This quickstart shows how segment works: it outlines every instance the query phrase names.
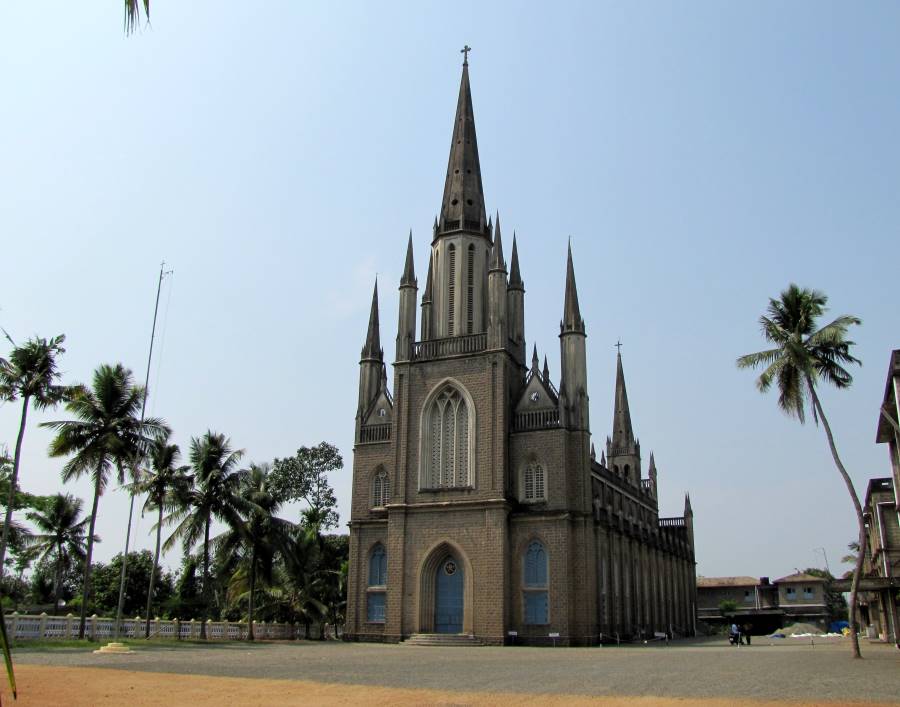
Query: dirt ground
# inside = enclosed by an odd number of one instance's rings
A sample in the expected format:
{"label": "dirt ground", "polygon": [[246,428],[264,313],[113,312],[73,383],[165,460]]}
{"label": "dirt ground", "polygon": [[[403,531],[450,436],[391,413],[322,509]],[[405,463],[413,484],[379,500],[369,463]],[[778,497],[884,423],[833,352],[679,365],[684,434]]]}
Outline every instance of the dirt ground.
{"label": "dirt ground", "polygon": [[[137,707],[182,704],[197,707],[228,705],[374,705],[378,706],[471,705],[547,705],[551,706],[604,705],[611,707],[684,707],[688,705],[700,705],[704,707],[772,707],[790,704],[783,701],[765,701],[728,698],[594,697],[579,695],[524,695],[520,693],[499,693],[392,688],[300,681],[214,677],[92,668],[71,668],[25,665],[18,668],[17,677],[20,696],[16,704],[23,706],[65,707],[128,705]],[[804,705],[849,704],[845,702],[800,701]],[[5,701],[11,698],[7,690],[3,697]],[[889,704],[868,702],[867,705]]]}
{"label": "dirt ground", "polygon": [[[864,661],[852,661],[845,642],[811,643],[784,640],[739,648],[708,641],[681,642],[670,646],[571,649],[531,648],[443,648],[307,642],[240,644],[213,644],[196,647],[146,646],[127,656],[95,655],[87,648],[15,651],[20,705],[188,705],[195,707],[210,705],[580,705],[660,706],[900,704],[900,652],[889,646],[864,646]],[[11,697],[4,685],[3,700]]]}

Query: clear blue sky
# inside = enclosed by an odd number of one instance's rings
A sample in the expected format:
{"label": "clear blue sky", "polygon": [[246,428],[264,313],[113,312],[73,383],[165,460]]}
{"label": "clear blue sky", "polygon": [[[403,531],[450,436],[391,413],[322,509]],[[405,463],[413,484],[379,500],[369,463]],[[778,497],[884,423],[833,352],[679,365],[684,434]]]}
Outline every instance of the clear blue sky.
{"label": "clear blue sky", "polygon": [[[66,333],[65,379],[86,382],[97,363],[121,361],[143,376],[158,263],[164,259],[176,270],[163,292],[158,366],[151,377],[151,411],[168,419],[181,445],[208,429],[226,432],[251,460],[264,461],[325,439],[341,447],[347,467],[334,477],[343,523],[348,517],[358,360],[376,271],[382,286],[382,341],[393,360],[398,284],[408,229],[413,228],[417,273],[424,275],[432,221],[441,197],[464,42],[472,46],[471,78],[488,209],[500,209],[505,232],[518,234],[526,297],[526,337],[549,355],[552,376],[558,378],[558,322],[562,311],[566,240],[571,235],[582,310],[587,323],[591,420],[599,450],[611,425],[616,340],[621,338],[633,420],[645,454],[657,454],[663,515],[679,515],[688,489],[695,509],[698,573],[778,576],[822,561],[813,548],[825,547],[833,570],[855,532],[851,504],[832,464],[821,430],[786,419],[733,362],[738,355],[763,348],[756,321],[768,300],[791,281],[825,290],[836,313],[860,315],[857,354],[865,363],[850,391],[822,393],[842,451],[862,493],[867,477],[888,475],[887,453],[873,441],[889,352],[900,345],[895,287],[900,223],[900,41],[897,3],[440,3],[154,2],[152,29],[123,37],[121,3],[5,3],[0,11],[0,220],[4,273],[0,287],[0,322],[15,338]],[[33,492],[57,492],[61,462],[45,458],[49,435],[35,424],[64,412],[32,416],[25,443],[22,482]],[[121,491],[101,499],[99,559],[120,552],[127,502]],[[19,406],[0,406],[0,441],[14,444]],[[138,524],[138,547],[151,547],[149,517]],[[87,481],[71,487],[89,500]]]}

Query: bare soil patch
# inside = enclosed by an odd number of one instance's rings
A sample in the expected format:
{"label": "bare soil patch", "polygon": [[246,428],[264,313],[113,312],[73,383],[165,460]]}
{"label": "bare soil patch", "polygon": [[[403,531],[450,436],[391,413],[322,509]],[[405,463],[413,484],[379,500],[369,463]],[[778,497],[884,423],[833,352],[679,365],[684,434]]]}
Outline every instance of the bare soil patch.
{"label": "bare soil patch", "polygon": [[[704,707],[773,707],[786,704],[822,705],[848,704],[848,701],[768,701],[727,698],[598,697],[561,694],[557,695],[408,689],[286,680],[217,677],[109,669],[22,665],[16,670],[20,696],[17,705],[27,706],[65,707],[127,705],[138,707],[154,705],[189,705],[196,707],[227,705],[402,705],[499,705],[606,705],[612,707],[684,707],[688,705],[700,705]],[[6,704],[13,704],[7,687],[2,694]],[[867,702],[868,705],[888,704]]]}

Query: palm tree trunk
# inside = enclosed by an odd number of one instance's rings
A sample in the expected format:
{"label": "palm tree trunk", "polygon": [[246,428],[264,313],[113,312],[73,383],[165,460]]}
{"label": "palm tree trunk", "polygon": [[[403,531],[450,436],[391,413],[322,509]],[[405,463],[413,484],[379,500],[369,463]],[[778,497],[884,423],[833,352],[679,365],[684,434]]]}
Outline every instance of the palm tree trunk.
{"label": "palm tree trunk", "polygon": [[59,608],[61,599],[62,583],[63,552],[62,543],[57,544],[57,555],[55,577],[54,610],[53,615],[57,616],[59,612]]}
{"label": "palm tree trunk", "polygon": [[254,599],[256,580],[256,549],[254,548],[251,555],[250,580],[250,588],[248,614],[248,630],[247,641],[255,641],[253,620],[254,618]]}
{"label": "palm tree trunk", "polygon": [[851,632],[852,653],[854,658],[861,658],[858,635],[857,602],[859,585],[866,548],[867,539],[864,518],[861,504],[853,483],[840,458],[836,447],[831,429],[814,387],[811,377],[807,376],[807,383],[815,410],[823,425],[834,461],[852,499],[858,523],[858,540],[859,548],[852,576],[849,606],[849,620]]}
{"label": "palm tree trunk", "polygon": [[205,523],[204,547],[203,568],[203,585],[202,589],[203,605],[201,619],[200,640],[207,640],[207,625],[209,597],[209,545],[210,523],[210,517],[208,516]]}
{"label": "palm tree trunk", "polygon": [[158,521],[157,525],[156,544],[153,565],[151,569],[150,583],[149,583],[147,607],[146,612],[145,639],[149,639],[150,633],[151,610],[156,574],[156,570],[159,559],[161,544],[161,532],[163,516],[163,508],[162,501],[160,498]]}
{"label": "palm tree trunk", "polygon": [[13,509],[14,505],[22,446],[26,424],[27,413],[30,396],[26,395],[23,398],[23,405],[19,431],[15,448],[12,473],[2,536],[0,543],[0,578],[5,574],[5,562],[9,531],[11,526]]}
{"label": "palm tree trunk", "polygon": [[87,551],[85,562],[82,587],[82,602],[80,614],[79,633],[79,639],[84,639],[87,611],[89,601],[92,564],[92,555],[94,543],[94,534],[98,508],[99,499],[101,492],[102,470],[102,461],[98,466],[96,473],[94,496],[89,527]]}

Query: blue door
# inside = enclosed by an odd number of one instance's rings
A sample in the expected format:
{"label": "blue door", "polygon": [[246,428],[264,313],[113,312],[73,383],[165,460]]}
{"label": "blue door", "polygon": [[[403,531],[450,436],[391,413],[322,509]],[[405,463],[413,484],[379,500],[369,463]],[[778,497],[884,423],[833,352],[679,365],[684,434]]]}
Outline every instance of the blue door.
{"label": "blue door", "polygon": [[462,632],[463,610],[463,568],[452,556],[448,556],[440,564],[437,569],[434,625],[436,633],[445,633],[454,634]]}

